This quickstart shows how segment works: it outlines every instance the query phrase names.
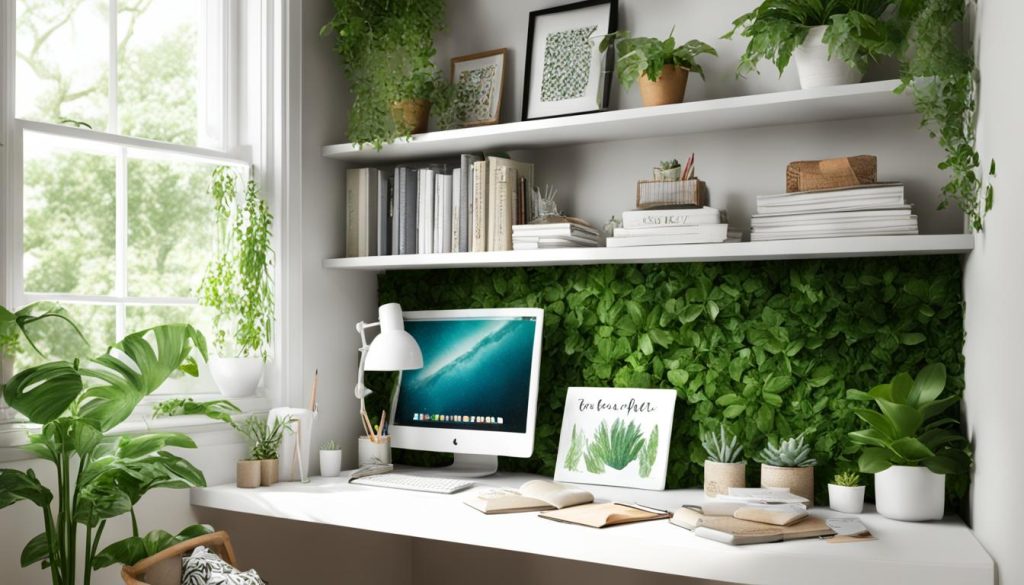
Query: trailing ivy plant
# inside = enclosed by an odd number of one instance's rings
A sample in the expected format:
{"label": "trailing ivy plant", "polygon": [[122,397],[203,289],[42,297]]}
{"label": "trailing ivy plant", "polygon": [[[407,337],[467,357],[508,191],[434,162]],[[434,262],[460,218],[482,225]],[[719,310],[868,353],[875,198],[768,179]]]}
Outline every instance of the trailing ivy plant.
{"label": "trailing ivy plant", "polygon": [[378,150],[396,139],[409,136],[409,129],[397,124],[392,113],[392,105],[395,101],[418,98],[431,99],[433,95],[431,82],[436,72],[431,60],[435,53],[433,35],[444,26],[444,0],[334,0],[335,15],[320,30],[322,36],[334,35],[335,51],[340,55],[353,100],[349,114],[348,139],[359,146],[371,145]]}
{"label": "trailing ivy plant", "polygon": [[273,218],[266,203],[260,196],[256,182],[252,178],[245,182],[244,192],[239,197],[238,188],[240,177],[231,167],[218,167],[213,171],[210,192],[214,202],[218,228],[217,248],[218,256],[210,264],[198,289],[200,304],[214,309],[214,344],[222,356],[249,357],[258,356],[265,360],[272,337],[272,328],[274,313],[274,296],[272,275],[273,253],[271,242]]}

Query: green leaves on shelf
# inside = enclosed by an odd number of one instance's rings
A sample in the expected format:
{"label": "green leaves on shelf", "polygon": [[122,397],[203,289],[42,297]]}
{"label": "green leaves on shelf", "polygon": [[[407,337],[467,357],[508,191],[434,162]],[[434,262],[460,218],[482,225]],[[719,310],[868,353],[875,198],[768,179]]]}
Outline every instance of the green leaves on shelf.
{"label": "green leaves on shelf", "polygon": [[[545,313],[535,449],[531,459],[503,459],[503,469],[553,474],[566,391],[569,386],[675,388],[679,399],[671,436],[659,437],[670,444],[667,487],[701,486],[705,454],[700,442],[701,433],[722,426],[751,454],[767,443],[803,433],[813,438],[812,452],[819,463],[819,492],[838,469],[849,469],[860,451],[846,436],[863,425],[854,412],[860,404],[846,400],[846,388],[868,387],[901,371],[915,370],[927,363],[945,363],[949,372],[947,393],[958,396],[963,388],[963,320],[960,261],[956,256],[848,259],[844,260],[580,266],[387,272],[379,277],[380,303],[399,301],[406,310],[539,306]],[[409,464],[440,464],[445,456],[396,451],[396,459]],[[377,392],[367,399],[375,412],[388,405],[386,392]],[[964,494],[966,478],[948,481],[953,494]],[[384,378],[368,379],[373,388],[392,387]]]}

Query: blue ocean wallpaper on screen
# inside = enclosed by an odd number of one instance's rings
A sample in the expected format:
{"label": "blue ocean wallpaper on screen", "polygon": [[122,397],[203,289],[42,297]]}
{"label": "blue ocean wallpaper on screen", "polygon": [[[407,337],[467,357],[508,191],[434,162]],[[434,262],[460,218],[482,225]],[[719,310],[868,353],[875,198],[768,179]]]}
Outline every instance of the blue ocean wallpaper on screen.
{"label": "blue ocean wallpaper on screen", "polygon": [[396,423],[407,426],[480,430],[524,433],[526,429],[531,365],[536,326],[536,318],[473,318],[442,320],[407,320],[404,327],[417,341],[423,354],[424,368],[403,372],[396,409]]}

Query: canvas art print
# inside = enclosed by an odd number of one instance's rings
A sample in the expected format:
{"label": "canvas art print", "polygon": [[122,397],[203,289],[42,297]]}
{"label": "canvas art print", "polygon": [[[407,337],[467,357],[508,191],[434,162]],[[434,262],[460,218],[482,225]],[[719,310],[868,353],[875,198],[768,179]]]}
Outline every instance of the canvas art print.
{"label": "canvas art print", "polygon": [[499,123],[506,53],[507,49],[499,49],[452,59],[452,83],[460,86],[468,95],[468,105],[463,125],[469,126]]}
{"label": "canvas art print", "polygon": [[597,111],[607,107],[611,76],[609,55],[598,52],[600,37],[616,30],[617,0],[590,0],[530,13],[528,38],[526,78],[524,86],[523,120],[569,115]]}
{"label": "canvas art print", "polygon": [[639,389],[570,387],[567,392],[555,472],[555,481],[595,484],[658,490],[665,489],[669,449],[676,395],[673,389]]}

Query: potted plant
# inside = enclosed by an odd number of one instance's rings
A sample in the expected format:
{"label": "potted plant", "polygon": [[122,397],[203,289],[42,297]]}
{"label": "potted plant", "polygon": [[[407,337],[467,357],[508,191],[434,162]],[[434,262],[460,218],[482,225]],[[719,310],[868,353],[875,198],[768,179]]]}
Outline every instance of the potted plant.
{"label": "potted plant", "polygon": [[320,468],[322,477],[335,477],[339,475],[342,467],[342,451],[339,445],[333,439],[323,443],[320,448]]}
{"label": "potted plant", "polygon": [[733,29],[724,36],[729,39],[737,32],[750,39],[739,65],[738,74],[756,72],[760,59],[773,61],[781,74],[795,56],[801,87],[807,88],[855,83],[860,81],[869,62],[895,51],[901,36],[895,27],[882,21],[882,16],[896,3],[892,0],[834,0],[827,2],[816,0],[766,0],[751,11],[733,21]]}
{"label": "potted plant", "polygon": [[248,396],[254,393],[262,374],[271,340],[274,314],[274,295],[272,275],[273,251],[271,244],[271,229],[273,218],[253,179],[246,180],[244,192],[240,198],[237,187],[240,178],[232,168],[221,166],[213,171],[210,193],[213,198],[218,227],[217,247],[218,255],[209,265],[198,289],[199,303],[214,310],[214,344],[218,354],[209,364],[211,374],[222,394],[229,398]]}
{"label": "potted plant", "polygon": [[681,179],[682,166],[676,158],[669,161],[661,161],[659,166],[654,168],[654,176],[655,180],[664,181],[677,181]]}
{"label": "potted plant", "polygon": [[711,497],[723,494],[727,494],[730,487],[746,487],[745,476],[746,462],[741,459],[743,448],[738,442],[738,438],[727,432],[723,425],[717,434],[712,432],[702,436],[701,441],[708,457],[704,462],[704,492],[706,496]]}
{"label": "potted plant", "polygon": [[289,428],[290,421],[283,418],[274,418],[271,423],[256,414],[247,418],[240,424],[233,425],[246,439],[250,446],[250,453],[248,457],[238,462],[236,468],[236,485],[240,488],[251,488],[274,485],[278,480],[278,452],[285,430]]}
{"label": "potted plant", "polygon": [[432,96],[429,80],[434,76],[435,68],[432,62],[435,52],[433,36],[444,25],[444,0],[392,0],[388,2],[366,2],[362,0],[334,0],[335,12],[330,21],[321,28],[321,36],[333,35],[335,42],[335,50],[341,58],[344,71],[353,100],[348,119],[348,136],[350,141],[360,146],[371,145],[378,150],[394,140],[426,129],[425,122]]}
{"label": "potted plant", "polygon": [[616,62],[616,71],[621,85],[628,90],[635,82],[639,82],[643,106],[652,106],[683,102],[688,75],[692,71],[704,77],[703,69],[696,61],[697,57],[703,54],[717,55],[716,49],[703,42],[695,39],[680,45],[675,44],[674,27],[665,40],[648,37],[630,37],[628,32],[621,31],[604,36],[599,46],[602,52],[607,51],[613,44],[618,55]]}
{"label": "potted plant", "polygon": [[776,444],[770,441],[760,454],[761,470],[761,487],[767,487],[788,488],[791,493],[808,499],[811,507],[814,502],[814,468],[816,461],[811,455],[811,446],[807,444],[802,434],[796,437],[787,439]]}
{"label": "potted plant", "polygon": [[899,373],[890,383],[877,386],[868,392],[847,390],[849,399],[875,403],[879,409],[860,408],[854,411],[870,427],[849,434],[852,442],[865,446],[858,462],[861,473],[875,473],[875,497],[877,510],[882,515],[896,520],[917,521],[941,519],[944,511],[946,475],[969,472],[971,461],[967,439],[954,427],[958,424],[952,419],[943,416],[946,411],[957,406],[961,398],[957,395],[940,398],[946,386],[946,369],[941,363],[925,366],[914,379],[907,373]]}
{"label": "potted plant", "polygon": [[865,491],[866,487],[860,484],[860,475],[854,471],[848,471],[835,475],[832,482],[828,484],[829,504],[830,508],[839,512],[853,514],[860,514],[863,509]]}

